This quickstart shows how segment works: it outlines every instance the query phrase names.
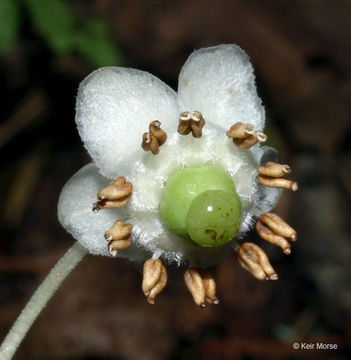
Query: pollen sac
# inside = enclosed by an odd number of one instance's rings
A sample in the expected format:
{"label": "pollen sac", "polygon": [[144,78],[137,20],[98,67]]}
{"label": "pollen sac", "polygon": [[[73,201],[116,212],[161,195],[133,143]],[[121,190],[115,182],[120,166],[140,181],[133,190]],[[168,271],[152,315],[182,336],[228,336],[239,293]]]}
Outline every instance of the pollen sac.
{"label": "pollen sac", "polygon": [[144,151],[150,151],[155,155],[159,153],[159,147],[163,145],[166,142],[167,138],[167,134],[162,130],[160,126],[161,124],[159,121],[155,120],[150,123],[149,128],[149,132],[143,134],[142,147]]}
{"label": "pollen sac", "polygon": [[244,269],[248,271],[256,278],[261,281],[266,280],[277,280],[278,276],[275,271],[271,265],[267,256],[261,248],[255,244],[250,242],[244,242],[236,252],[237,258],[239,263]]}
{"label": "pollen sac", "polygon": [[273,213],[266,213],[264,214],[263,214],[259,217],[259,221],[267,226],[276,234],[283,237],[289,238],[293,241],[297,241],[297,232],[290,226],[280,217],[277,214]]}
{"label": "pollen sac", "polygon": [[181,113],[179,120],[179,124],[177,130],[179,134],[183,135],[187,135],[191,133],[193,137],[198,138],[202,137],[202,130],[205,124],[205,121],[202,115],[199,111],[194,111],[192,112],[186,111]]}
{"label": "pollen sac", "polygon": [[268,176],[262,175],[258,175],[258,180],[260,184],[268,187],[276,188],[289,189],[293,191],[297,191],[298,189],[298,183],[285,178],[273,178]]}
{"label": "pollen sac", "polygon": [[263,185],[268,187],[277,188],[289,189],[294,191],[298,191],[298,186],[297,182],[287,179],[283,176],[290,173],[291,169],[289,165],[284,165],[272,162],[268,162],[263,166],[258,166],[257,170],[259,174],[258,177],[258,181]]}
{"label": "pollen sac", "polygon": [[126,205],[129,201],[131,197],[133,187],[131,183],[126,181],[124,177],[120,176],[109,186],[99,191],[97,195],[98,199],[98,202],[94,203],[93,207],[93,211],[97,212],[101,209],[107,208],[112,209],[120,208]]}
{"label": "pollen sac", "polygon": [[127,224],[122,221],[116,221],[110,229],[106,232],[104,236],[108,243],[108,247],[110,255],[114,257],[116,256],[118,251],[128,248],[131,244],[132,238],[131,234],[132,228],[132,224]]}
{"label": "pollen sac", "polygon": [[193,267],[186,270],[184,274],[184,280],[186,285],[192,296],[195,303],[202,308],[206,308],[206,303],[211,304],[217,304],[220,302],[216,296],[216,285],[215,281],[213,277],[209,272],[202,268],[197,267]]}
{"label": "pollen sac", "polygon": [[288,256],[291,252],[290,245],[288,241],[283,237],[275,233],[270,229],[264,225],[261,221],[257,221],[256,226],[256,230],[260,237],[265,240],[269,242],[282,248],[283,252]]}
{"label": "pollen sac", "polygon": [[290,166],[286,164],[280,164],[273,162],[266,162],[263,166],[259,166],[257,170],[258,170],[259,174],[272,177],[280,177],[284,176],[292,171]]}
{"label": "pollen sac", "polygon": [[264,142],[268,139],[267,135],[261,132],[254,131],[254,126],[251,124],[238,122],[229,129],[226,134],[230,138],[232,138],[234,144],[242,149],[248,149],[254,145],[259,142]]}
{"label": "pollen sac", "polygon": [[143,271],[142,290],[147,299],[150,304],[154,304],[155,298],[164,288],[166,286],[168,278],[167,272],[165,267],[162,263],[160,259],[149,259],[144,262]]}
{"label": "pollen sac", "polygon": [[235,124],[234,124],[226,133],[228,137],[235,139],[244,139],[248,137],[250,135],[254,135],[254,126],[251,124],[246,124],[239,122]]}

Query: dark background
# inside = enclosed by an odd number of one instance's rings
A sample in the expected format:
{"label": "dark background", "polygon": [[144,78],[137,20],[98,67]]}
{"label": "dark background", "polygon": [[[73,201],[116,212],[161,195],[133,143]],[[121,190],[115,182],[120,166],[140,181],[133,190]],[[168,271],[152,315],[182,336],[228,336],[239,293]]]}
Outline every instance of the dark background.
{"label": "dark background", "polygon": [[[266,107],[270,142],[279,148],[281,162],[290,164],[294,170],[292,177],[300,183],[298,193],[284,192],[276,211],[298,230],[299,236],[290,257],[282,255],[280,250],[262,242],[253,231],[248,237],[267,251],[280,278],[277,282],[260,283],[240,268],[230,252],[214,269],[221,305],[201,310],[195,306],[181,279],[172,279],[153,307],[147,303],[140,289],[141,276],[129,261],[89,256],[78,266],[40,316],[14,359],[126,359],[130,360],[193,359],[350,359],[351,306],[350,258],[351,132],[350,112],[351,0],[247,1],[183,0],[115,1],[111,0],[63,1],[24,0],[19,1],[6,0],[0,9],[0,89],[1,93],[0,132],[1,173],[0,182],[0,338],[4,336],[26,302],[53,265],[74,241],[60,226],[56,217],[57,200],[63,184],[89,160],[76,131],[74,120],[75,95],[79,82],[96,67],[106,65],[122,65],[152,72],[174,88],[182,65],[193,49],[223,43],[237,43],[247,51],[254,63],[259,91]],[[293,350],[291,342],[338,343],[338,350]]]}

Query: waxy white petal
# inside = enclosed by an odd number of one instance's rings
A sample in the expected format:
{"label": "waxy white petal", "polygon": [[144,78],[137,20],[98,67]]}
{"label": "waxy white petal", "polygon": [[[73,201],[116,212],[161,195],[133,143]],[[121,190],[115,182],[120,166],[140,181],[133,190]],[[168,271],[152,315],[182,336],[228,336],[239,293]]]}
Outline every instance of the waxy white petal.
{"label": "waxy white petal", "polygon": [[221,45],[217,46],[201,49],[194,52],[188,59],[182,69],[179,77],[178,90],[180,111],[186,111],[197,110],[201,112],[206,122],[210,122],[223,127],[228,130],[232,125],[238,122],[247,123],[254,125],[256,131],[262,131],[264,127],[264,109],[257,94],[255,83],[255,77],[253,73],[253,68],[247,55],[241,48],[236,45]]}
{"label": "waxy white petal", "polygon": [[[97,213],[92,212],[92,206],[96,199],[96,195],[100,189],[107,186],[110,181],[99,173],[94,163],[92,163],[85,166],[76,173],[67,183],[64,187],[61,193],[58,205],[58,217],[60,222],[67,231],[85,247],[88,249],[91,254],[110,256],[104,234],[114,223],[118,219],[124,219],[126,215],[125,209],[113,209],[101,210]],[[118,252],[118,256],[127,257],[131,260],[141,260],[145,258],[145,254],[143,250],[133,245],[133,242],[130,248]]]}
{"label": "waxy white petal", "polygon": [[166,133],[176,130],[178,115],[176,96],[175,92],[156,77],[146,72],[137,70],[118,67],[106,67],[95,71],[91,74],[80,84],[76,104],[76,121],[80,135],[87,149],[103,175],[113,178],[121,175],[125,177],[134,164],[135,159],[140,158],[144,152],[141,147],[143,134],[148,131],[149,124],[154,120],[160,121],[163,129]]}

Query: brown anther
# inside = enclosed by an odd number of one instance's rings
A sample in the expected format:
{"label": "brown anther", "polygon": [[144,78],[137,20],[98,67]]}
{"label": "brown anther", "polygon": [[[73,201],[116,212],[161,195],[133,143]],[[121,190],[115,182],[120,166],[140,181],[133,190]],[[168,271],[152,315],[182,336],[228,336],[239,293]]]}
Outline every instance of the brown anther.
{"label": "brown anther", "polygon": [[116,221],[110,229],[106,232],[104,236],[108,243],[108,247],[110,255],[114,257],[117,255],[117,250],[122,250],[128,248],[131,244],[132,238],[131,234],[132,228],[132,224],[127,224],[122,221]]}
{"label": "brown anther", "polygon": [[258,177],[258,181],[263,185],[268,187],[277,188],[289,189],[293,191],[298,191],[298,183],[282,177],[291,172],[291,169],[289,165],[284,165],[272,162],[268,162],[263,166],[258,166],[257,170],[259,174]]}
{"label": "brown anther", "polygon": [[237,139],[233,138],[233,143],[240,148],[245,150],[250,148],[258,142],[258,140],[255,135],[250,135],[244,139]]}
{"label": "brown anther", "polygon": [[267,256],[263,250],[254,243],[244,242],[236,252],[237,258],[239,263],[244,269],[248,271],[256,278],[262,281],[265,280],[277,280],[278,276],[275,271],[271,265]]}
{"label": "brown anther", "polygon": [[239,122],[235,124],[226,132],[227,136],[233,139],[244,139],[248,137],[250,135],[254,135],[254,126],[251,124],[243,123]]}
{"label": "brown anther", "polygon": [[179,134],[183,135],[187,135],[191,132],[190,121],[190,113],[187,111],[180,114],[178,129],[177,130]]}
{"label": "brown anther", "polygon": [[259,183],[267,187],[276,188],[288,189],[293,191],[297,191],[298,189],[298,183],[282,177],[272,177],[264,175],[258,175],[258,179]]}
{"label": "brown anther", "polygon": [[254,126],[251,124],[246,124],[240,122],[235,124],[227,131],[226,135],[232,139],[235,145],[242,149],[248,149],[254,145],[258,142],[264,142],[269,138],[262,132],[254,131]]}
{"label": "brown anther", "polygon": [[200,273],[202,277],[206,295],[205,301],[209,304],[215,304],[215,305],[219,304],[219,300],[216,296],[216,284],[214,279],[212,275],[207,271],[201,268],[200,269]]}
{"label": "brown anther", "polygon": [[155,155],[159,153],[159,147],[163,145],[166,142],[167,138],[167,134],[162,130],[160,126],[161,124],[159,121],[155,120],[150,123],[149,128],[149,132],[143,134],[143,138],[142,145],[141,145],[144,151],[150,151]]}
{"label": "brown anther", "polygon": [[150,151],[155,155],[159,153],[159,147],[157,139],[149,133],[144,133],[143,136],[142,147],[144,151]]}
{"label": "brown anther", "polygon": [[269,242],[282,248],[284,253],[288,256],[291,252],[290,245],[288,241],[283,237],[272,232],[269,228],[264,225],[259,221],[257,221],[256,226],[256,230],[260,237],[265,240]]}
{"label": "brown anther", "polygon": [[184,274],[184,280],[186,285],[192,296],[195,303],[202,308],[206,308],[206,302],[209,304],[218,304],[219,301],[215,294],[216,290],[216,285],[215,281],[213,277],[209,272],[202,268],[197,267],[193,267],[186,270]]}
{"label": "brown anther", "polygon": [[160,146],[161,146],[166,142],[167,138],[167,134],[162,130],[160,126],[162,124],[157,120],[153,121],[152,121],[149,126],[149,131],[151,135],[157,139],[159,147]]}
{"label": "brown anther", "polygon": [[262,175],[273,177],[282,177],[288,174],[292,171],[289,165],[284,164],[280,164],[273,162],[266,162],[263,166],[259,166],[257,169],[258,173]]}
{"label": "brown anther", "polygon": [[100,209],[109,208],[111,209],[120,208],[126,205],[129,201],[131,197],[133,187],[131,183],[126,181],[124,177],[120,176],[109,186],[99,191],[97,195],[98,199],[98,202],[94,203],[93,208],[93,212],[98,212]]}
{"label": "brown anther", "polygon": [[187,135],[191,132],[193,137],[198,138],[202,137],[202,130],[205,124],[205,121],[202,115],[199,111],[195,111],[191,112],[186,111],[181,113],[179,120],[179,124],[177,130],[179,134],[183,135]]}
{"label": "brown anther", "polygon": [[293,241],[297,241],[297,232],[291,227],[280,217],[277,214],[273,213],[265,213],[260,216],[259,219],[262,223],[269,227],[272,231],[278,235],[288,238],[289,238]]}
{"label": "brown anther", "polygon": [[154,259],[149,259],[144,262],[143,271],[142,290],[150,304],[154,304],[155,297],[163,290],[167,283],[168,275],[165,267],[162,263],[160,259],[152,260]]}

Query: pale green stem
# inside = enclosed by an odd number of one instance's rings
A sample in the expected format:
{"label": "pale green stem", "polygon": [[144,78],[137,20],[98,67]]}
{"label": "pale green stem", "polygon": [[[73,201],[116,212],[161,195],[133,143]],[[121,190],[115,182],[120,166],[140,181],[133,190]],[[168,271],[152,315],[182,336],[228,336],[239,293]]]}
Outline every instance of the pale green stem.
{"label": "pale green stem", "polygon": [[23,339],[40,313],[65,279],[81,260],[88,252],[83,246],[76,242],[63,256],[52,269],[27,304],[18,317],[3,342],[0,349],[0,360],[8,360],[12,358]]}

